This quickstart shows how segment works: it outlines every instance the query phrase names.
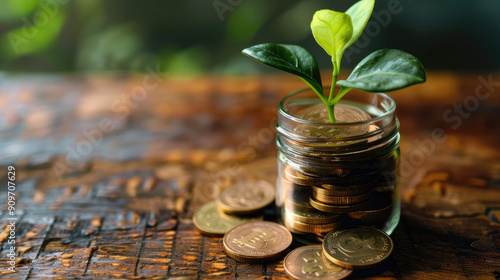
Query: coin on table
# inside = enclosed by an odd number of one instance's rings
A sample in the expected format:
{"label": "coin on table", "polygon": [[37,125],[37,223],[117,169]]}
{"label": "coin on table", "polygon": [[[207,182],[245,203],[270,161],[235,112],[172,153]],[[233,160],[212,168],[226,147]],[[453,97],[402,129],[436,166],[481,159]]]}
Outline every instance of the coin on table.
{"label": "coin on table", "polygon": [[263,216],[242,217],[231,215],[225,214],[220,212],[215,201],[211,201],[202,206],[193,216],[193,222],[196,227],[202,234],[210,236],[223,236],[227,231],[236,226],[246,222],[255,221],[259,221],[263,220]]}
{"label": "coin on table", "polygon": [[227,255],[240,262],[251,263],[259,263],[277,260],[281,257],[292,243],[292,235],[285,227],[277,223],[263,221],[258,222],[251,222],[240,225],[229,230],[224,236],[223,240],[224,250]]}
{"label": "coin on table", "polygon": [[393,243],[390,237],[384,232],[376,228],[365,226],[354,227],[335,230],[327,234],[323,243],[323,250],[327,259],[340,266],[353,269],[356,268],[366,268],[373,267],[387,259],[392,252],[393,248]]}
{"label": "coin on table", "polygon": [[275,187],[266,181],[256,181],[254,182],[247,182],[234,185],[222,191],[217,198],[216,201],[220,209],[227,213],[242,215],[257,213],[274,201],[275,197]]}
{"label": "coin on table", "polygon": [[309,245],[307,246],[303,246],[296,249],[291,252],[285,257],[284,266],[285,271],[288,276],[293,279],[318,279],[331,280],[342,279],[348,276],[352,273],[352,270],[341,267],[334,264],[329,261],[322,258],[322,245]]}

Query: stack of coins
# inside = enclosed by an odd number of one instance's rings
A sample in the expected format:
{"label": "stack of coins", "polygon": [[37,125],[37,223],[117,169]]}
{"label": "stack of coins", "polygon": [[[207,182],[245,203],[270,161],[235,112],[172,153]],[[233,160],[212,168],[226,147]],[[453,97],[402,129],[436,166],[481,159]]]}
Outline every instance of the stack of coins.
{"label": "stack of coins", "polygon": [[355,166],[349,166],[342,168],[328,167],[324,169],[308,166],[295,169],[290,165],[285,165],[281,173],[281,179],[283,198],[282,218],[285,224],[290,231],[297,234],[311,234],[322,235],[337,228],[342,224],[347,225],[361,225],[380,226],[393,214],[394,197],[397,181],[393,172],[397,159],[397,154],[387,159],[381,159]]}
{"label": "stack of coins", "polygon": [[193,216],[193,222],[196,227],[202,234],[210,236],[217,236],[221,237],[232,228],[243,223],[263,220],[263,210],[274,201],[275,195],[275,188],[269,183],[265,181],[256,181],[254,182],[247,182],[236,184],[222,191],[214,201],[209,202],[201,207]]}

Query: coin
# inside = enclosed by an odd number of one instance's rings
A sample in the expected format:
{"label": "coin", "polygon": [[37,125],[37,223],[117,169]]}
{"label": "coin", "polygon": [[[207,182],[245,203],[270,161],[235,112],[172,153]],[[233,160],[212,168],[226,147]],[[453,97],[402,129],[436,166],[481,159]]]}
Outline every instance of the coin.
{"label": "coin", "polygon": [[[303,125],[299,125],[294,128],[294,133],[307,137],[328,139],[329,138],[350,137],[364,134],[368,132],[369,126],[361,123],[359,125],[339,126],[333,128],[328,125],[323,126]],[[340,102],[335,107],[334,113],[337,123],[358,123],[370,119],[370,115],[356,105]],[[330,124],[329,117],[325,104],[317,104],[304,109],[296,113],[295,116],[304,120],[312,121],[318,123]]]}
{"label": "coin", "polygon": [[330,180],[327,178],[309,176],[302,174],[299,175],[299,172],[295,170],[290,166],[286,166],[283,173],[284,178],[289,181],[296,184],[306,186],[320,185],[328,182]]}
{"label": "coin", "polygon": [[[366,184],[362,184],[356,185],[357,184],[345,185],[340,185],[322,184],[321,187],[322,189],[325,189],[324,194],[327,195],[334,195],[338,192],[340,194],[343,192],[359,192],[363,193],[368,191],[370,189],[370,185]],[[318,189],[320,188],[319,186],[314,186]]]}
{"label": "coin", "polygon": [[318,224],[331,223],[339,220],[343,217],[341,215],[333,214],[319,211],[313,208],[313,210],[308,212],[295,209],[289,209],[285,207],[284,215],[288,217],[292,220],[305,223],[312,224]]}
{"label": "coin", "polygon": [[352,218],[359,220],[364,223],[373,225],[382,223],[388,219],[392,212],[393,208],[393,196],[391,192],[385,192],[381,193],[375,193],[373,199],[369,205],[364,210],[352,212],[348,213],[347,215]]}
{"label": "coin", "polygon": [[313,207],[318,210],[330,213],[334,213],[338,214],[351,212],[354,211],[359,211],[364,209],[369,205],[370,201],[370,200],[358,204],[346,205],[338,205],[326,204],[318,201],[311,197],[309,201],[312,207]]}
{"label": "coin", "polygon": [[359,195],[341,196],[334,196],[324,195],[320,193],[316,192],[313,188],[313,193],[312,197],[319,202],[326,203],[326,204],[345,205],[359,204],[371,198],[372,197],[372,193],[371,192],[367,192]]}
{"label": "coin", "polygon": [[397,177],[394,173],[390,172],[386,172],[386,173],[379,177],[374,183],[374,185],[373,190],[377,192],[382,192],[389,191],[394,192],[397,181]]}
{"label": "coin", "polygon": [[222,191],[217,198],[216,201],[220,209],[227,213],[242,215],[257,213],[274,201],[275,195],[275,188],[270,183],[260,180],[262,181],[240,183],[232,186]]}
{"label": "coin", "polygon": [[387,259],[392,252],[393,248],[393,243],[390,237],[384,232],[374,227],[362,226],[335,230],[327,234],[323,243],[323,250],[327,258],[332,262],[340,266],[348,268],[366,268],[373,267]]}
{"label": "coin", "polygon": [[285,191],[296,190],[294,189],[306,190],[311,188],[311,186],[302,185],[294,183],[290,181],[285,178],[282,178],[281,182],[282,182],[283,189],[285,189]]}
{"label": "coin", "polygon": [[373,224],[373,225],[381,223],[387,220],[389,216],[390,216],[392,212],[393,205],[391,202],[391,204],[381,209],[371,210],[366,210],[353,212],[349,212],[347,215],[352,218],[357,219],[367,224]]}
{"label": "coin", "polygon": [[229,256],[238,261],[248,263],[258,263],[271,261],[279,259],[285,252],[292,243],[292,234],[283,226],[276,223],[264,221],[252,222],[243,224],[233,228],[225,234],[223,240],[224,250]]}
{"label": "coin", "polygon": [[286,196],[284,202],[286,206],[290,209],[293,209],[299,211],[303,211],[307,212],[311,211],[315,211],[315,209],[311,206],[309,202],[309,198],[311,197],[312,191],[310,187],[306,187],[308,188],[297,188],[286,190]]}
{"label": "coin", "polygon": [[232,215],[225,214],[220,212],[215,201],[212,201],[205,204],[194,214],[193,218],[193,222],[195,226],[202,234],[210,236],[222,236],[229,230],[235,226],[248,222],[253,221],[259,221],[263,220],[263,216],[244,217],[240,217]]}
{"label": "coin", "polygon": [[321,186],[314,186],[312,187],[313,191],[321,195],[334,196],[344,196],[357,195],[365,193],[369,191],[369,185],[366,185],[361,188],[356,188],[356,186],[355,185],[352,189],[348,188],[350,187],[344,186],[339,189],[342,189],[338,191],[339,187],[332,186],[327,184],[325,184]]}
{"label": "coin", "polygon": [[351,274],[352,270],[341,267],[334,264],[327,260],[323,260],[322,255],[323,250],[321,245],[309,245],[300,247],[294,250],[287,255],[284,260],[284,268],[287,275],[293,279],[312,279],[335,280],[343,279]]}
{"label": "coin", "polygon": [[299,222],[294,220],[289,217],[285,216],[285,220],[284,221],[287,228],[295,230],[304,233],[326,233],[337,228],[341,225],[342,221],[343,220],[340,220],[335,222],[322,224],[310,224]]}

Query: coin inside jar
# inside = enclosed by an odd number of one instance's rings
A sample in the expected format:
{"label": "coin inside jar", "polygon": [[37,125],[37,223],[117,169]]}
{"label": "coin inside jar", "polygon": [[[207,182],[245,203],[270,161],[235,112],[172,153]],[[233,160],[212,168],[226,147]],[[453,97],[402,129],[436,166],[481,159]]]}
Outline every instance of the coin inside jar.
{"label": "coin inside jar", "polygon": [[332,262],[340,266],[353,269],[356,268],[366,268],[373,267],[387,259],[392,252],[393,248],[393,243],[390,237],[384,232],[374,227],[362,226],[347,228],[335,230],[328,233],[323,242],[323,250],[326,257]]}
{"label": "coin inside jar", "polygon": [[315,200],[312,196],[309,200],[309,201],[312,207],[318,210],[325,212],[338,214],[347,213],[355,211],[359,211],[364,209],[368,206],[371,201],[371,200],[366,201],[358,204],[344,205],[340,205],[328,204]]}
{"label": "coin inside jar", "polygon": [[263,220],[263,215],[257,216],[246,217],[242,217],[231,215],[225,214],[220,212],[215,201],[211,201],[203,205],[193,216],[193,222],[195,226],[202,234],[210,236],[223,236],[227,231],[236,226],[247,222],[254,221],[259,221]]}
{"label": "coin inside jar", "polygon": [[313,192],[314,192],[321,195],[332,196],[346,196],[357,195],[365,193],[369,191],[371,189],[368,187],[357,189],[353,188],[351,189],[345,188],[341,190],[336,190],[330,185],[323,185],[321,186],[313,186],[312,188]]}
{"label": "coin inside jar", "polygon": [[285,222],[286,227],[295,231],[303,233],[316,233],[320,234],[323,233],[327,233],[339,227],[342,222],[342,220],[337,221],[335,222],[320,224],[311,224],[299,222],[290,218],[290,217],[285,216],[284,222]]}
{"label": "coin inside jar", "polygon": [[314,211],[316,210],[310,205],[309,200],[312,194],[312,189],[309,187],[305,188],[295,188],[288,190],[284,190],[286,191],[286,195],[284,203],[288,209],[292,209],[294,210],[307,212]]}
{"label": "coin inside jar", "polygon": [[304,175],[295,170],[290,166],[286,166],[284,170],[283,175],[283,179],[284,179],[293,183],[304,186],[310,186],[327,183],[330,180],[327,178],[316,177],[308,176]]}
{"label": "coin inside jar", "polygon": [[286,217],[299,222],[311,224],[317,224],[330,223],[338,221],[342,219],[342,215],[333,214],[319,211],[315,209],[311,211],[302,211],[295,209],[290,209],[285,207],[284,212]]}
{"label": "coin inside jar", "polygon": [[238,261],[248,263],[259,263],[271,261],[279,259],[285,252],[292,243],[292,235],[285,227],[279,224],[271,222],[262,221],[260,222],[252,222],[243,224],[233,228],[225,234],[223,240],[224,250],[227,255]]}
{"label": "coin inside jar", "polygon": [[234,185],[222,191],[217,198],[216,201],[220,209],[227,213],[242,215],[257,213],[274,201],[275,195],[275,188],[269,183],[265,181],[257,181],[255,182],[247,182]]}
{"label": "coin inside jar", "polygon": [[329,261],[322,258],[322,245],[309,245],[307,246],[303,246],[296,249],[291,252],[285,257],[284,266],[285,271],[288,276],[293,279],[325,279],[323,280],[342,279],[348,276],[352,273],[352,270],[341,267],[334,264]]}

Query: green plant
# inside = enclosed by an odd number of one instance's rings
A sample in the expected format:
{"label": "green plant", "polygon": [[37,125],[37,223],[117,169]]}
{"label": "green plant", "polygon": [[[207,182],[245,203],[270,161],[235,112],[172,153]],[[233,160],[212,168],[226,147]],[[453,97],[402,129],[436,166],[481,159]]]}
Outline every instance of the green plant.
{"label": "green plant", "polygon": [[[386,92],[396,90],[426,81],[425,69],[419,60],[412,55],[398,49],[384,49],[373,52],[362,60],[354,69],[347,79],[337,81],[342,57],[345,49],[355,43],[362,33],[373,10],[375,0],[361,0],[352,6],[344,13],[325,9],[317,11],[314,15],[311,24],[312,33],[318,44],[330,55],[333,66],[332,82],[329,95],[327,97],[323,90],[319,68],[317,62],[311,53],[302,47],[294,45],[273,44],[269,43],[257,45],[244,49],[242,53],[264,64],[296,75],[308,84],[316,93],[326,106],[331,122],[335,124],[334,107],[344,95],[352,89],[356,89],[369,92]],[[340,85],[339,90],[335,93],[336,85]]]}

